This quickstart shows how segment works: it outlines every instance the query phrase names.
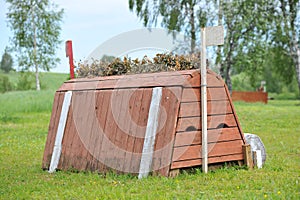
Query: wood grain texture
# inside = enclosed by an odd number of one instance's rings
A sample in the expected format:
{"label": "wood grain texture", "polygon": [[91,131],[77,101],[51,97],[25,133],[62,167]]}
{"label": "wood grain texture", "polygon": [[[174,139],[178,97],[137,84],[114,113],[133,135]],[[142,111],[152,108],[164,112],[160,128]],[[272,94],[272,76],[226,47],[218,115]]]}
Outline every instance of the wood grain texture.
{"label": "wood grain texture", "polygon": [[267,104],[268,100],[268,94],[267,92],[253,91],[255,92],[245,91],[232,91],[232,100],[234,101],[238,101],[253,102],[261,102]]}
{"label": "wood grain texture", "polygon": [[[222,115],[208,116],[208,129],[213,129],[217,128],[220,124],[225,124],[229,127],[236,127],[237,125],[233,114],[225,114],[227,115]],[[176,131],[178,132],[182,132],[186,131],[189,127],[194,127],[194,129],[199,130],[201,130],[201,124],[200,122],[201,118],[199,117],[189,117],[185,118],[179,118],[177,127]]]}
{"label": "wood grain texture", "polygon": [[[88,90],[109,89],[132,88],[146,87],[173,86],[180,86],[189,88],[192,87],[200,87],[200,75],[199,70],[190,70],[186,71],[163,72],[145,74],[131,75],[127,75],[108,77],[99,77],[90,79],[86,78],[77,80],[73,79],[64,83],[59,89],[58,91],[73,91]],[[223,87],[224,83],[222,80],[217,74],[210,70],[207,70],[207,82],[209,87]]]}
{"label": "wood grain texture", "polygon": [[159,119],[158,131],[155,145],[154,149],[152,169],[154,173],[159,174],[163,176],[168,176],[172,155],[174,142],[175,130],[177,122],[178,116],[179,104],[181,99],[181,95],[182,91],[181,87],[168,87],[163,89],[163,91]]}
{"label": "wood grain texture", "polygon": [[[229,101],[225,100],[226,101],[208,101],[207,104],[207,114],[208,116],[213,115],[217,115],[228,114],[232,113],[232,110]],[[181,103],[180,108],[179,117],[190,117],[201,116],[201,103],[199,102],[188,102],[184,103]]]}
{"label": "wood grain texture", "polygon": [[[228,100],[224,86],[214,87],[207,86],[207,100],[209,101],[224,100]],[[200,88],[196,87],[198,88],[185,88],[183,89],[182,100],[181,102],[200,102]]]}
{"label": "wood grain texture", "polygon": [[[222,163],[232,161],[239,161],[243,160],[243,154],[234,154],[232,155],[226,155],[214,157],[209,157],[208,160],[209,163]],[[190,167],[200,166],[202,163],[202,159],[194,159],[192,160],[187,160],[175,162],[174,161],[171,165],[171,169],[176,169]]]}
{"label": "wood grain texture", "polygon": [[[243,153],[242,148],[242,144],[243,144],[242,140],[236,140],[234,141],[228,141],[224,142],[212,143],[208,144],[208,157],[212,157],[228,155],[237,154],[241,154]],[[174,150],[172,160],[174,162],[178,161],[185,160],[197,159],[202,158],[201,153],[201,145],[194,145],[192,146],[188,146],[178,147],[174,148]]]}
{"label": "wood grain texture", "polygon": [[[234,127],[235,128],[224,128],[208,130],[208,143],[212,143],[228,141],[239,140],[241,139],[238,128]],[[201,131],[190,131],[188,132],[181,132],[176,134],[175,139],[174,147],[178,147],[181,146],[201,144],[202,139],[201,136]]]}
{"label": "wood grain texture", "polygon": [[50,165],[52,154],[54,146],[57,129],[58,128],[59,118],[61,111],[64,97],[64,93],[62,92],[56,92],[54,98],[53,106],[52,108],[52,112],[49,125],[47,138],[45,146],[43,159],[42,166],[43,169],[48,169]]}

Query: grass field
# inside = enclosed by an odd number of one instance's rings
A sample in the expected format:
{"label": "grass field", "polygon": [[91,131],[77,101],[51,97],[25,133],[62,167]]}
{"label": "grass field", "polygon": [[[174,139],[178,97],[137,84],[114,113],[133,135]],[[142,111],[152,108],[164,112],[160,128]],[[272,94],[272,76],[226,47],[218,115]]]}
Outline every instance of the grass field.
{"label": "grass field", "polygon": [[112,173],[105,176],[93,173],[57,172],[51,175],[41,169],[42,158],[47,134],[54,92],[66,79],[68,75],[52,74],[46,74],[42,77],[48,89],[38,92],[34,91],[14,92],[0,94],[0,199],[300,199],[300,101],[270,101],[267,105],[257,104],[235,103],[236,108],[243,131],[257,134],[262,138],[267,150],[267,160],[263,169],[247,170],[234,167],[226,167],[203,175],[199,169],[191,173],[184,172],[175,178],[151,177],[141,180],[129,175],[116,175]]}

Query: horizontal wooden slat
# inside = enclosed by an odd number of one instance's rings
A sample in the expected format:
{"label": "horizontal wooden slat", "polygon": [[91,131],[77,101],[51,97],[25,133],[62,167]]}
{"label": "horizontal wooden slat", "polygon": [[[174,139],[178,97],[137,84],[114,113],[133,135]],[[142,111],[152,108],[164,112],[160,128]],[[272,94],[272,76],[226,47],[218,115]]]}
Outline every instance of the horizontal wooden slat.
{"label": "horizontal wooden slat", "polygon": [[[73,79],[64,83],[58,91],[90,90],[105,89],[128,88],[156,87],[159,86],[181,86],[187,88],[196,87],[200,87],[200,75],[199,70],[188,70],[184,71],[164,72],[143,74],[127,75],[104,77],[89,78]],[[207,83],[209,87],[224,87],[224,83],[218,75],[210,70],[207,70]]]}
{"label": "horizontal wooden slat", "polygon": [[[237,127],[233,128],[224,128],[218,129],[208,130],[208,143],[212,143],[221,142],[227,141],[238,140],[242,139],[238,129]],[[180,146],[191,145],[201,144],[201,131],[191,131],[189,132],[181,132],[176,134],[174,146],[176,147]]]}
{"label": "horizontal wooden slat", "polygon": [[[242,147],[243,143],[242,140],[237,140],[235,141],[222,142],[216,143],[212,143],[208,144],[208,157],[222,156],[226,155],[237,154],[242,154]],[[198,159],[202,157],[201,152],[201,145],[196,145],[192,146],[188,146],[178,147],[174,148],[172,162],[184,160]]]}
{"label": "horizontal wooden slat", "polygon": [[[243,154],[236,154],[232,155],[228,155],[213,157],[208,158],[208,162],[209,164],[218,163],[226,162],[230,161],[234,161],[243,160]],[[198,166],[202,164],[202,159],[196,159],[192,160],[188,160],[175,162],[172,162],[171,167],[171,169],[176,169],[180,168],[189,167]]]}
{"label": "horizontal wooden slat", "polygon": [[[230,127],[234,127],[237,126],[235,119],[233,114],[228,114],[224,115],[220,115],[212,116],[208,116],[208,127],[209,129],[216,128],[221,124],[225,124]],[[177,128],[177,132],[187,131],[187,128],[192,127],[197,130],[200,130],[201,128],[201,118],[199,117],[191,117],[187,118],[179,118]]]}
{"label": "horizontal wooden slat", "polygon": [[[228,97],[225,90],[224,86],[220,87],[212,87],[208,86],[207,89],[207,99],[208,101],[221,100],[228,100]],[[182,102],[191,102],[196,101],[200,102],[200,88],[185,88],[183,89]]]}
{"label": "horizontal wooden slat", "polygon": [[[229,101],[225,100],[226,101],[208,101],[207,104],[207,111],[208,115],[214,115],[227,114],[232,113],[232,110]],[[189,117],[200,116],[201,110],[200,102],[189,102],[185,103],[181,103],[180,108],[179,117]]]}
{"label": "horizontal wooden slat", "polygon": [[260,102],[267,103],[268,99],[268,94],[267,92],[253,91],[233,91],[232,94],[232,100],[235,101],[255,102]]}
{"label": "horizontal wooden slat", "polygon": [[79,78],[73,79],[66,81],[66,83],[83,82],[104,81],[102,80],[116,80],[121,79],[125,77],[134,78],[145,78],[149,77],[158,76],[158,74],[162,77],[179,76],[184,75],[188,75],[191,77],[193,77],[195,72],[200,71],[198,70],[183,70],[179,71],[170,71],[151,73],[132,74],[122,75],[104,76],[99,77],[85,78]]}

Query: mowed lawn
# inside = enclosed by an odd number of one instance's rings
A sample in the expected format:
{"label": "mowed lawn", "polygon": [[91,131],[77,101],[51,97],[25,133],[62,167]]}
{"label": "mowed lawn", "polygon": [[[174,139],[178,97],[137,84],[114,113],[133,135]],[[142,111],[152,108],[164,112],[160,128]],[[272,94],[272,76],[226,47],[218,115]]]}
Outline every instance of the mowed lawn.
{"label": "mowed lawn", "polygon": [[51,174],[41,169],[42,159],[48,128],[54,92],[68,76],[66,75],[53,74],[49,75],[43,75],[44,84],[51,85],[41,92],[34,91],[14,92],[0,94],[0,199],[300,199],[300,101],[269,101],[268,105],[260,104],[235,103],[235,107],[244,132],[254,133],[260,136],[267,148],[267,160],[263,169],[248,170],[237,167],[226,167],[203,175],[199,169],[191,172],[184,172],[175,178],[155,177],[151,176],[145,179],[139,180],[135,176],[125,175],[107,174],[106,176],[93,173],[58,172]]}

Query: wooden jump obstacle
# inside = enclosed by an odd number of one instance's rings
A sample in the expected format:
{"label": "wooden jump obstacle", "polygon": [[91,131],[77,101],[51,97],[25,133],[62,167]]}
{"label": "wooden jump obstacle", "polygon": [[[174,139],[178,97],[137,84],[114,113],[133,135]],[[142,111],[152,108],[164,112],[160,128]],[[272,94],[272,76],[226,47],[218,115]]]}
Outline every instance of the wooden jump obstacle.
{"label": "wooden jump obstacle", "polygon": [[267,92],[259,91],[232,91],[232,100],[235,101],[241,101],[253,103],[256,102],[261,102],[267,104],[268,100],[268,94]]}
{"label": "wooden jump obstacle", "polygon": [[[191,167],[201,166],[201,143],[200,78],[199,69],[182,71],[144,74],[75,79],[66,82],[59,88],[55,94],[48,135],[45,148],[42,167],[51,172],[57,169],[62,170],[75,169],[81,171],[93,171],[104,173],[112,170],[118,173],[129,173],[138,175],[142,177],[150,173],[169,176],[174,170]],[[244,160],[243,149],[245,142],[244,136],[235,111],[227,88],[221,77],[207,69],[207,96],[208,126],[208,165],[212,164]]]}

